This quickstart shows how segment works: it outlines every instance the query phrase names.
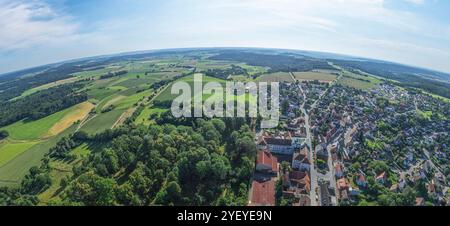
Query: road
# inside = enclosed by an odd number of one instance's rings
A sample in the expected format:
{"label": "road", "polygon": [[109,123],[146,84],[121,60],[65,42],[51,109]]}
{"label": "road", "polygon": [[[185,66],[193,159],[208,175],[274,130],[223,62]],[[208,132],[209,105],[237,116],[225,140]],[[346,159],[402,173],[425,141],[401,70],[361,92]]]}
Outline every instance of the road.
{"label": "road", "polygon": [[[314,163],[314,151],[312,145],[312,141],[310,121],[308,113],[304,107],[307,99],[306,94],[303,89],[300,83],[298,86],[303,96],[303,102],[300,107],[300,110],[303,112],[304,116],[306,132],[307,132],[306,142],[309,147],[310,151],[309,156],[310,156],[311,164],[310,174],[311,180],[311,190],[310,192],[311,206],[320,206],[320,201],[315,198],[318,197],[317,191],[318,187],[318,179],[320,178],[330,182],[330,186],[336,191],[336,183],[334,175],[334,169],[333,165],[332,158],[330,151],[328,149],[328,165],[329,169],[326,175],[318,173],[316,167]],[[335,85],[342,75],[342,74],[336,78],[333,82],[331,82],[329,86],[319,97],[311,106],[310,111],[311,111],[315,108],[317,104],[333,85]],[[336,196],[332,196],[332,201],[333,205],[337,204]],[[296,80],[294,74],[290,73],[293,79]]]}
{"label": "road", "polygon": [[[301,85],[299,84],[298,86],[303,96],[303,102],[300,107],[300,110],[303,112],[304,116],[306,132],[307,133],[306,138],[306,144],[308,145],[310,152],[309,154],[311,163],[310,173],[311,185],[310,190],[310,194],[311,206],[318,206],[318,200],[316,199],[317,195],[316,189],[318,188],[318,180],[317,182],[318,174],[314,164],[314,151],[312,147],[311,131],[310,126],[309,120],[309,116],[307,112],[304,107],[304,106],[306,102],[306,95]],[[295,78],[292,73],[290,73],[294,80],[295,80]]]}

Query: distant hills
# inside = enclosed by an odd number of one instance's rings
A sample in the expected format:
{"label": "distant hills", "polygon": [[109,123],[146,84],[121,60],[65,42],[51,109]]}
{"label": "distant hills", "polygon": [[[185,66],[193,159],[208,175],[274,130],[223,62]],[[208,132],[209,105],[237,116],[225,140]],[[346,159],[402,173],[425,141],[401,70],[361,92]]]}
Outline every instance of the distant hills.
{"label": "distant hills", "polygon": [[418,88],[443,96],[450,97],[450,74],[436,71],[384,61],[355,57],[332,53],[299,50],[277,49],[249,48],[186,48],[184,49],[172,49],[144,51],[123,53],[112,55],[99,56],[79,59],[41,66],[8,73],[0,74],[0,83],[23,76],[53,74],[63,68],[65,73],[71,72],[75,69],[85,69],[91,66],[107,63],[112,63],[125,60],[135,60],[150,57],[179,54],[189,55],[189,53],[202,52],[217,54],[217,56],[210,59],[244,61],[251,65],[271,67],[271,71],[299,70],[304,71],[319,68],[328,69],[327,61],[350,70],[363,72],[399,82],[406,86]]}

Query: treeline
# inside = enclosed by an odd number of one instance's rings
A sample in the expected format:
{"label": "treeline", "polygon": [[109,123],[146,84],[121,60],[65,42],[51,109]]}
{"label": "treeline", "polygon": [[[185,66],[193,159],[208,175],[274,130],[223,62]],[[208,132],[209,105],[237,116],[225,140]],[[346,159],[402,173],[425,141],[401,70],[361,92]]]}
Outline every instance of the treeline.
{"label": "treeline", "polygon": [[0,140],[7,138],[9,135],[8,131],[2,130],[0,132]]}
{"label": "treeline", "polygon": [[[21,95],[25,91],[29,89],[53,82],[69,78],[71,78],[73,73],[79,72],[85,70],[98,66],[102,62],[79,62],[75,63],[67,63],[56,66],[45,66],[34,69],[29,69],[17,72],[10,73],[6,75],[0,77],[0,103],[2,103],[10,100]],[[25,74],[27,73],[34,73],[33,75]]]}
{"label": "treeline", "polygon": [[87,100],[89,96],[84,92],[75,92],[84,85],[81,83],[73,83],[55,87],[40,91],[20,99],[13,101],[5,102],[0,104],[0,126],[4,126],[24,119],[35,120],[45,117],[56,112]]}
{"label": "treeline", "polygon": [[[94,135],[79,132],[68,138],[63,138],[51,151],[49,156],[57,158],[67,156],[73,148],[83,142],[87,142],[98,145],[103,144],[103,150],[93,152],[80,164],[73,168],[74,175],[61,181],[62,190],[61,201],[51,201],[51,205],[199,205],[246,205],[249,186],[254,166],[256,151],[254,140],[254,134],[242,119],[214,119],[210,120],[196,119],[191,126],[178,126],[169,124],[145,126],[128,125]],[[18,203],[37,204],[36,194],[45,190],[53,182],[46,177],[49,171],[45,169],[46,159],[39,171],[34,170],[18,190],[0,190],[0,205],[13,205]],[[29,190],[31,184],[37,185],[35,189]]]}
{"label": "treeline", "polygon": [[281,72],[304,71],[310,71],[316,69],[335,69],[326,62],[326,61],[318,59],[305,57],[301,58],[288,55],[271,55],[255,53],[240,51],[221,51],[218,55],[210,57],[209,59],[214,60],[236,61],[240,62],[244,62],[250,65],[266,67],[270,67],[269,72]]}
{"label": "treeline", "polygon": [[164,86],[181,78],[187,76],[194,74],[196,72],[196,68],[194,68],[194,69],[188,72],[184,72],[169,79],[162,80],[154,83],[150,86],[150,88],[156,90]]}
{"label": "treeline", "polygon": [[[450,98],[450,83],[442,82],[425,77],[426,75],[430,75],[448,80],[450,80],[450,75],[446,75],[442,73],[416,68],[395,64],[378,62],[360,61],[330,60],[335,64],[344,67],[345,69],[352,70],[356,69],[364,72],[385,78],[395,80],[402,83],[398,85],[406,87],[412,87],[422,89],[428,92],[434,93],[438,95]],[[425,76],[420,76],[419,74],[423,75]]]}
{"label": "treeline", "polygon": [[100,79],[105,79],[114,77],[126,74],[129,72],[126,70],[121,70],[119,71],[111,72],[111,71],[106,74],[100,76]]}
{"label": "treeline", "polygon": [[203,73],[205,73],[205,75],[222,79],[226,79],[231,75],[248,75],[247,71],[246,69],[239,66],[233,65],[231,65],[231,68],[219,69],[209,69]]}

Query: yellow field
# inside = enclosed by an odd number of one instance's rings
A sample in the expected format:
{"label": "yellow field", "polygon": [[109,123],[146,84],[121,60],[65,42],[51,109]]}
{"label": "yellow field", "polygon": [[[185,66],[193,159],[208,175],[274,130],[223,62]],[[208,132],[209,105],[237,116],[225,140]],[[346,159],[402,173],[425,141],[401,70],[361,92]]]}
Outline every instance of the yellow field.
{"label": "yellow field", "polygon": [[94,106],[92,103],[88,102],[84,102],[75,106],[75,109],[63,117],[59,122],[52,126],[48,132],[45,136],[46,137],[51,137],[56,135],[60,133],[71,126],[74,123],[85,118],[89,113]]}
{"label": "yellow field", "polygon": [[311,71],[309,72],[295,72],[293,73],[296,79],[302,81],[312,81],[317,80],[323,82],[330,82],[334,81],[337,77],[338,76],[329,73],[323,72],[315,72]]}

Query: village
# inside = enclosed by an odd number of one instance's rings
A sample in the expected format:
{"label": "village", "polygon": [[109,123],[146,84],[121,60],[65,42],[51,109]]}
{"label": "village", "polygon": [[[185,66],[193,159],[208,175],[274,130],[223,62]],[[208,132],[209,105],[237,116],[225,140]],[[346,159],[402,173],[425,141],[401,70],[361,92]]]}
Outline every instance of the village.
{"label": "village", "polygon": [[257,152],[256,165],[248,205],[263,206],[315,206],[360,205],[408,205],[412,206],[437,205],[450,205],[449,162],[450,141],[448,135],[449,127],[449,105],[426,94],[405,89],[386,82],[370,90],[361,90],[341,85],[334,82],[326,83],[315,81],[280,83],[281,97],[282,124],[276,129],[259,131],[256,138]]}

